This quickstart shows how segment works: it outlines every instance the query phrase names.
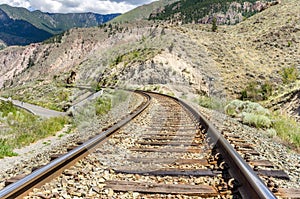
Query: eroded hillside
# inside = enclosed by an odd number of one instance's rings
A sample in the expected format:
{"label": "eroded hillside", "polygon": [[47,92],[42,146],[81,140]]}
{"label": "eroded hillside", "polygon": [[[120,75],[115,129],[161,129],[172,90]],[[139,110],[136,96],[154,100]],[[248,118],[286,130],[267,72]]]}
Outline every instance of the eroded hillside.
{"label": "eroded hillside", "polygon": [[[65,88],[66,80],[73,70],[76,74],[75,85],[85,85],[114,86],[151,89],[175,94],[179,96],[185,96],[191,93],[213,95],[224,98],[239,97],[241,92],[249,83],[254,82],[260,84],[271,82],[275,89],[283,83],[279,73],[282,68],[291,66],[300,67],[300,16],[299,12],[300,6],[298,0],[285,0],[278,4],[234,26],[219,26],[217,32],[211,32],[211,25],[189,25],[179,26],[166,23],[144,22],[125,24],[114,24],[101,27],[84,29],[73,29],[56,38],[42,44],[35,44],[24,47],[13,47],[0,51],[0,87],[5,95],[25,96],[33,101],[38,99],[33,99],[32,94],[36,92],[44,94],[35,95],[70,103],[80,92]],[[68,93],[68,95],[57,99],[57,90]],[[51,97],[46,94],[52,92]]]}

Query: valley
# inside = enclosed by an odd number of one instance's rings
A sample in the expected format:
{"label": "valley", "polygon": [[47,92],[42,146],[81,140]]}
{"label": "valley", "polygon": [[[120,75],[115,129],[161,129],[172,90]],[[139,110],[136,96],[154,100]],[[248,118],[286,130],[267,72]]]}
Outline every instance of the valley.
{"label": "valley", "polygon": [[[115,93],[109,89],[124,89],[150,91],[178,98],[190,104],[200,112],[224,134],[231,133],[248,141],[250,145],[257,146],[260,156],[253,159],[266,159],[274,162],[274,168],[286,171],[291,181],[277,180],[281,187],[295,189],[299,188],[300,114],[300,5],[298,0],[268,1],[263,8],[248,15],[243,12],[236,15],[241,20],[230,25],[225,20],[223,11],[213,12],[194,21],[189,21],[183,11],[179,13],[175,11],[186,4],[166,0],[139,7],[104,24],[91,27],[82,27],[72,28],[40,42],[22,46],[5,46],[0,52],[0,97],[9,98],[60,112],[68,111],[68,121],[63,118],[64,132],[60,143],[60,135],[52,135],[51,142],[58,143],[55,147],[63,146],[67,142],[83,142],[80,136],[87,138],[98,133],[115,124],[119,113],[124,118],[128,109],[132,110],[142,100],[134,94]],[[101,89],[107,94],[96,99],[90,107],[81,108],[76,118],[68,109]],[[25,162],[31,162],[38,153],[43,161],[49,159],[48,144],[42,152],[35,151]],[[109,198],[116,193],[102,187],[100,192]],[[8,129],[6,112],[0,124]],[[21,165],[15,172],[11,172],[12,176],[22,173]],[[28,147],[41,146],[41,142],[25,145]],[[149,123],[140,119],[141,125],[150,128]],[[218,19],[214,29],[211,21],[214,16]],[[103,169],[113,176],[115,175],[104,165]],[[171,4],[172,15],[165,15]],[[164,18],[149,20],[149,15]],[[231,16],[236,10],[231,10],[225,13]],[[115,100],[115,95],[121,95],[122,100]],[[149,118],[154,117],[149,110]],[[13,157],[19,149],[15,148]],[[122,101],[126,95],[130,98]],[[14,115],[16,122],[20,118]],[[205,23],[197,23],[205,19]],[[49,151],[52,145],[49,141]],[[241,155],[246,159],[246,154]],[[47,136],[41,139],[47,140]]]}

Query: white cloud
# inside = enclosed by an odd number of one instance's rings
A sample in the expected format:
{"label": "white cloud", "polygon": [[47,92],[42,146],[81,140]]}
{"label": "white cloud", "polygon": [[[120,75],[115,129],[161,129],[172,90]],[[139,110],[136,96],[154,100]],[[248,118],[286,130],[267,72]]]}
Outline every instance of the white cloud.
{"label": "white cloud", "polygon": [[12,6],[19,7],[29,8],[30,6],[30,2],[26,0],[0,0],[0,4],[7,4]]}
{"label": "white cloud", "polygon": [[44,1],[38,0],[0,0],[0,4],[7,4],[13,6],[20,7],[24,7],[30,9],[40,10],[44,12],[57,13],[68,13],[89,12],[93,12],[102,14],[115,13],[123,13],[135,8],[140,5],[148,3],[155,1],[156,0],[142,0],[138,1],[134,0],[80,0],[48,0]]}

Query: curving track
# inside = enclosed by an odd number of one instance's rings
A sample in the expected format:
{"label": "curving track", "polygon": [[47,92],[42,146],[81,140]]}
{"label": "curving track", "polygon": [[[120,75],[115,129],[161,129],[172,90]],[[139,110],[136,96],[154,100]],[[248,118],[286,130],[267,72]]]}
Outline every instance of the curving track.
{"label": "curving track", "polygon": [[[138,92],[145,96],[145,102],[135,111],[110,128],[66,154],[58,157],[49,164],[35,171],[31,174],[17,182],[8,186],[0,191],[0,198],[15,198],[21,195],[28,195],[32,198],[48,198],[62,196],[66,198],[73,196],[96,198],[120,198],[124,197],[143,198],[179,198],[185,196],[193,197],[254,198],[276,198],[265,184],[232,146],[215,128],[210,125],[206,119],[184,102],[174,98],[154,93]],[[34,187],[42,187],[30,193]]]}

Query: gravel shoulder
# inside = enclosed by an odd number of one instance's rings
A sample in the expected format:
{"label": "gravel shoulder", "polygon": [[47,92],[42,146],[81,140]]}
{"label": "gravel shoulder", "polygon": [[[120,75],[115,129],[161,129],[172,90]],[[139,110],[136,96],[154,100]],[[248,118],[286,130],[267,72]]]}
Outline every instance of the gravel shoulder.
{"label": "gravel shoulder", "polygon": [[232,133],[232,134],[237,135],[242,139],[247,140],[249,144],[253,144],[255,146],[255,150],[259,152],[261,156],[252,156],[251,159],[255,159],[268,160],[272,162],[276,170],[283,170],[289,175],[290,179],[289,181],[276,179],[276,183],[282,188],[293,188],[300,189],[300,154],[288,148],[278,137],[270,135],[266,130],[254,128],[243,124],[237,120],[217,111],[210,110],[199,106],[195,104],[192,105],[199,110],[220,132]]}

